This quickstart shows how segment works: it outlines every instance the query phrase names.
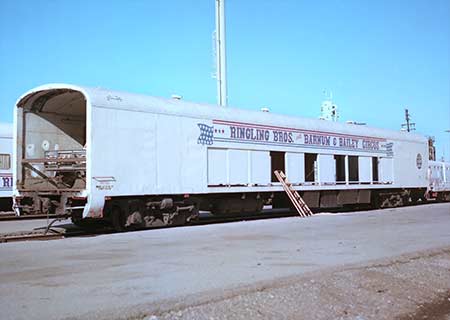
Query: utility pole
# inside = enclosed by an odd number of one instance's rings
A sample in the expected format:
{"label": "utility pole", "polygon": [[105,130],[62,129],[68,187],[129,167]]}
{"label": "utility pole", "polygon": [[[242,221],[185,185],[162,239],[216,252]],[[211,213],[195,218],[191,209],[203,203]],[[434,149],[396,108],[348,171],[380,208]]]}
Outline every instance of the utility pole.
{"label": "utility pole", "polygon": [[225,19],[224,4],[225,0],[215,0],[216,4],[216,29],[215,36],[216,58],[216,74],[217,84],[218,104],[221,106],[226,107],[227,103],[227,95],[226,72],[226,61],[225,38]]}
{"label": "utility pole", "polygon": [[408,109],[405,109],[405,117],[406,123],[402,124],[401,126],[404,131],[405,128],[407,132],[414,131],[415,129],[415,123],[410,122],[411,120],[410,115]]}

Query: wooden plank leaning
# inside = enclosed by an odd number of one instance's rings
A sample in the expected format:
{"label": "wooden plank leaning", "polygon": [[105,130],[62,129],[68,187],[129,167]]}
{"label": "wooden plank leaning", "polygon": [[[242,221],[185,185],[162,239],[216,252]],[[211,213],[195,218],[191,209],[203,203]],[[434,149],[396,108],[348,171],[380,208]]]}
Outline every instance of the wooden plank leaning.
{"label": "wooden plank leaning", "polygon": [[274,173],[275,175],[282,185],[284,190],[288,196],[294,206],[301,217],[305,217],[310,216],[312,215],[312,211],[310,209],[295,189],[292,188],[292,184],[288,181],[286,176],[283,171],[279,170],[275,170]]}

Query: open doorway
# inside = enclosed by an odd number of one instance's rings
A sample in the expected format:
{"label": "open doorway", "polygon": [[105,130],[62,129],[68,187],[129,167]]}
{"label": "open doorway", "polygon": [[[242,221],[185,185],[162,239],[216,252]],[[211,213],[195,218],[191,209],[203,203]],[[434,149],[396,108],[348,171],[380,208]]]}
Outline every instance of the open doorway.
{"label": "open doorway", "polygon": [[378,182],[379,180],[378,160],[378,158],[376,157],[372,157],[372,181],[374,182]]}
{"label": "open doorway", "polygon": [[345,170],[346,172],[345,165],[345,155],[336,155],[334,156],[336,167],[336,182],[341,183],[346,181],[346,177]]}
{"label": "open doorway", "polygon": [[272,151],[270,152],[271,162],[271,181],[274,182],[278,182],[278,180],[274,173],[275,170],[280,170],[286,173],[285,170],[285,152]]}
{"label": "open doorway", "polygon": [[349,176],[349,181],[352,182],[358,182],[359,180],[359,169],[358,156],[348,156]]}
{"label": "open doorway", "polygon": [[317,158],[317,154],[307,153],[305,153],[305,181],[308,182],[314,182],[315,180],[315,170]]}

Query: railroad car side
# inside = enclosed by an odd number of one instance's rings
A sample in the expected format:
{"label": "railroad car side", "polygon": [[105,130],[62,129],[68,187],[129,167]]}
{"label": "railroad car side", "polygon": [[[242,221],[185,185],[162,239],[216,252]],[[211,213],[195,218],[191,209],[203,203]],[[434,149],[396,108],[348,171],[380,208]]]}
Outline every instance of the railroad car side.
{"label": "railroad car side", "polygon": [[[302,192],[308,204],[314,208],[325,207],[338,207],[343,205],[369,203],[378,197],[385,207],[406,200],[409,196],[415,201],[423,196],[427,187],[426,172],[427,151],[425,138],[419,136],[365,127],[327,123],[323,121],[312,121],[299,118],[293,126],[277,120],[278,116],[274,115],[263,124],[238,121],[214,120],[208,124],[214,131],[214,136],[208,149],[208,193],[216,193],[256,191],[263,192],[279,192],[280,185],[273,174],[274,169],[285,171],[295,189]],[[273,196],[277,206],[280,198],[285,198],[284,193],[278,193]],[[288,205],[281,200],[280,206]]]}
{"label": "railroad car side", "polygon": [[31,90],[17,102],[15,134],[16,159],[14,172],[18,183],[15,193],[17,211],[27,213],[39,211],[71,214],[75,221],[96,219],[112,221],[118,229],[133,225],[162,225],[183,223],[196,217],[201,208],[217,214],[229,214],[260,210],[264,204],[283,207],[289,206],[282,187],[273,174],[273,170],[282,170],[312,208],[330,208],[357,205],[395,206],[422,198],[428,185],[426,173],[428,155],[426,138],[412,134],[359,126],[252,111],[224,108],[122,92],[65,85],[48,85]]}
{"label": "railroad car side", "polygon": [[13,184],[12,169],[12,124],[5,123],[1,123],[0,126],[0,211],[11,211],[12,207],[12,188]]}
{"label": "railroad car side", "polygon": [[428,194],[429,198],[438,200],[443,201],[450,201],[450,163],[442,161],[429,161],[428,170],[429,187]]}
{"label": "railroad car side", "polygon": [[[178,206],[190,206],[187,197],[200,208],[221,214],[257,211],[267,202],[282,206],[290,206],[285,202],[279,200],[285,197],[280,184],[273,178],[273,170],[278,169],[286,171],[295,189],[302,192],[310,206],[315,208],[338,207],[346,205],[371,204],[375,198],[383,206],[393,206],[421,198],[427,188],[426,173],[427,146],[425,138],[417,135],[350,125],[328,123],[323,121],[288,117],[278,115],[227,108],[216,108],[183,102],[150,97],[142,98],[122,93],[110,94],[114,98],[112,103],[98,101],[93,104],[93,119],[98,119],[93,136],[94,148],[91,155],[93,180],[99,177],[110,177],[110,182],[100,181],[91,189],[92,199],[108,199],[106,206],[93,214],[98,217],[111,214],[114,207],[126,217],[136,212],[149,211],[147,203],[157,209],[163,201],[178,202]],[[115,141],[114,148],[103,141]]]}

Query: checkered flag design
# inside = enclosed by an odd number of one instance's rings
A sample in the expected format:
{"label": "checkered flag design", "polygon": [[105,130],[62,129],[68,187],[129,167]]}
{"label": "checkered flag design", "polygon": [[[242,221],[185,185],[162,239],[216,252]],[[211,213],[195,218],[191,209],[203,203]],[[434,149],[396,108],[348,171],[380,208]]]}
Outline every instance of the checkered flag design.
{"label": "checkered flag design", "polygon": [[207,145],[212,145],[213,143],[213,126],[209,126],[204,124],[198,123],[198,125],[200,129],[200,135],[197,142],[198,144]]}

